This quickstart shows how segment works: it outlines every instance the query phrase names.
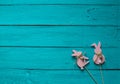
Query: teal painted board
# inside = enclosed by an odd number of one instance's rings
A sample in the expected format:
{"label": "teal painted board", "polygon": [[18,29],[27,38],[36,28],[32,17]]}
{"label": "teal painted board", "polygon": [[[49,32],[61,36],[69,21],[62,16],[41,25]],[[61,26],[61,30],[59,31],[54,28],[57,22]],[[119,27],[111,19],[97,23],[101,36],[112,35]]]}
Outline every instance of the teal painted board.
{"label": "teal painted board", "polygon": [[120,41],[120,33],[120,29],[119,29],[116,31],[119,32],[118,34],[117,32],[117,36],[116,34],[117,37],[115,38],[119,38],[116,40]]}
{"label": "teal painted board", "polygon": [[94,42],[102,41],[101,42],[103,47],[107,47],[111,48],[118,47],[120,43],[119,40],[120,36],[119,34],[120,32],[118,28],[120,27],[102,26],[0,26],[0,46],[12,46],[29,47],[69,47],[83,47],[90,48],[90,45]]}
{"label": "teal painted board", "polygon": [[[79,84],[77,83],[84,84],[94,84],[94,83],[89,76],[84,70],[84,72],[77,70],[59,70],[57,71],[53,70],[47,71],[49,70],[0,70],[0,84]],[[103,71],[104,78],[105,80],[105,84],[119,84],[120,82],[119,77],[120,79],[120,74],[119,76],[120,71]],[[99,84],[103,84],[101,82],[100,72],[98,71],[92,71],[90,70],[91,74],[92,72],[97,81],[99,81]]]}
{"label": "teal painted board", "polygon": [[[72,69],[70,70],[78,69],[75,59],[71,57],[72,51],[74,49],[79,50],[85,52],[86,52],[86,56],[88,56],[90,61],[90,63],[87,67],[90,69],[98,69],[98,67],[94,64],[92,59],[93,59],[94,52],[92,48],[23,48],[17,47],[18,48],[13,48],[7,47],[9,48],[0,48],[0,68],[10,69],[15,68],[22,69],[26,68],[27,69],[48,69],[46,70],[53,69],[57,70],[61,69],[65,70]],[[103,48],[103,54],[104,54],[106,58],[106,62],[103,66],[104,69],[120,69],[120,65],[119,60],[120,62],[119,56],[120,52],[120,48]]]}
{"label": "teal painted board", "polygon": [[120,0],[0,0],[0,4],[120,4]]}
{"label": "teal painted board", "polygon": [[120,6],[100,6],[94,5],[96,6],[88,5],[40,5],[28,6],[24,5],[20,6],[19,5],[17,6],[0,6],[1,15],[0,16],[0,25],[6,25],[10,24],[14,25],[16,24],[39,25],[119,25],[120,14],[119,9]]}
{"label": "teal painted board", "polygon": [[104,54],[106,58],[106,62],[103,66],[103,73],[105,81],[105,84],[119,84],[120,82],[119,77],[120,79],[120,62],[119,64],[120,47],[120,0],[86,0],[88,1],[80,0],[34,0],[0,0],[0,84],[79,84],[77,83],[84,84],[94,84],[88,74],[84,71],[80,71],[75,62],[75,59],[71,57],[72,51],[74,49],[79,50],[83,50],[90,59],[90,64],[87,66],[93,74],[97,81],[101,84],[101,79],[99,69],[99,67],[95,65],[92,61],[94,53],[94,49],[90,47],[91,43],[101,41],[102,43],[103,54]]}

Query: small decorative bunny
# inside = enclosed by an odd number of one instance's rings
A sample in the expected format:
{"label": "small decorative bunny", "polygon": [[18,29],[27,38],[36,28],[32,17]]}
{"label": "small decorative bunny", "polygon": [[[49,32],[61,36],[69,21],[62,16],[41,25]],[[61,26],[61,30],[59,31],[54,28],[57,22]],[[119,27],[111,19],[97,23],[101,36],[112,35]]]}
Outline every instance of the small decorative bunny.
{"label": "small decorative bunny", "polygon": [[95,51],[94,49],[95,54],[93,58],[93,61],[96,63],[94,64],[99,64],[97,65],[102,64],[105,62],[105,58],[103,54],[102,55],[101,45],[100,41],[97,46],[94,42],[92,45],[94,48],[95,46]]}
{"label": "small decorative bunny", "polygon": [[76,57],[77,59],[77,65],[82,69],[84,69],[84,66],[88,64],[90,62],[86,60],[88,60],[88,58],[87,57],[82,55],[82,52],[78,52],[75,50],[73,50],[73,52],[72,56]]}

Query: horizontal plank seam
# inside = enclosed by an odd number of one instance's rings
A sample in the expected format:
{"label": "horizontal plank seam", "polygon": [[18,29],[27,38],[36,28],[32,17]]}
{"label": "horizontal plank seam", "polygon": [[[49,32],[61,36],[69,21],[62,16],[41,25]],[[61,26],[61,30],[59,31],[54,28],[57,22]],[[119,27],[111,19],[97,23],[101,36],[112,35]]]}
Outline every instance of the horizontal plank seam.
{"label": "horizontal plank seam", "polygon": [[[32,70],[30,71],[35,70],[41,71],[39,70],[50,71],[61,71],[64,70],[62,71],[67,70],[71,70],[69,71],[76,70],[76,71],[81,69],[39,69],[27,68],[0,68],[0,70],[16,70],[14,69],[19,70]],[[113,69],[101,69],[105,71],[107,70],[112,71],[120,71],[120,68],[116,69],[115,68]],[[95,71],[100,69],[88,69],[90,70],[94,70]]]}
{"label": "horizontal plank seam", "polygon": [[120,30],[120,28],[116,29],[119,30]]}
{"label": "horizontal plank seam", "polygon": [[50,4],[46,4],[42,3],[44,4],[0,4],[0,6],[30,6],[43,5],[80,5],[93,6],[120,6],[120,4],[64,4],[60,3]]}
{"label": "horizontal plank seam", "polygon": [[110,27],[108,26],[113,27],[120,27],[120,25],[78,25],[66,24],[0,24],[0,26],[92,26],[90,27],[95,26],[105,26],[108,27],[106,26]]}
{"label": "horizontal plank seam", "polygon": [[[86,46],[0,46],[0,48],[90,48],[92,47]],[[107,47],[101,47],[104,48],[120,48],[117,46],[109,46]]]}

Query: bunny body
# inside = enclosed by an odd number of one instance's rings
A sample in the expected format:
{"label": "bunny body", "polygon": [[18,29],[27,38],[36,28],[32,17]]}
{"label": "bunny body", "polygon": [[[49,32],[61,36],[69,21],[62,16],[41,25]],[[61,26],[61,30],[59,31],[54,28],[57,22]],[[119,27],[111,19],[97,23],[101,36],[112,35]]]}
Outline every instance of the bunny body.
{"label": "bunny body", "polygon": [[94,49],[95,54],[93,58],[93,60],[95,63],[96,64],[103,64],[105,62],[105,58],[103,54],[102,55],[102,51],[100,47],[101,47],[101,43],[99,42],[97,46],[95,43],[91,45],[95,47],[95,51]]}
{"label": "bunny body", "polygon": [[105,61],[105,57],[103,55],[99,56],[98,55],[94,55],[93,59],[96,64],[103,64]]}
{"label": "bunny body", "polygon": [[88,58],[87,57],[82,55],[82,52],[78,52],[75,50],[73,50],[73,52],[72,56],[75,56],[77,59],[77,65],[82,69],[84,69],[84,66],[88,64],[90,62],[86,60],[88,60]]}

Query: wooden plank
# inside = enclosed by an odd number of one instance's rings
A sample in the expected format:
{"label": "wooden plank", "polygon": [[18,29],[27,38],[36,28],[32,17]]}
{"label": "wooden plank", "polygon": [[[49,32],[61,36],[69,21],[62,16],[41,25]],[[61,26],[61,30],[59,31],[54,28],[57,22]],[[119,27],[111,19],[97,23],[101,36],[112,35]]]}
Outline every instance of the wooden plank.
{"label": "wooden plank", "polygon": [[[84,72],[77,70],[79,71],[69,70],[64,70],[60,71],[52,70],[54,71],[49,70],[45,71],[45,70],[32,71],[31,69],[31,71],[23,70],[0,70],[0,80],[1,78],[0,83],[3,84],[62,84],[60,83],[65,84],[78,84],[76,83],[85,84],[94,84],[94,83],[89,76],[86,71],[82,71]],[[120,79],[120,71],[103,71],[104,76],[105,84],[119,84],[120,82],[119,77]],[[101,79],[99,71],[91,71],[90,69],[90,71],[94,76],[99,83],[100,84],[101,84]],[[113,78],[113,77],[115,77],[114,81]]]}
{"label": "wooden plank", "polygon": [[119,4],[120,2],[119,0],[85,0],[87,1],[81,0],[49,0],[51,1],[45,0],[11,0],[13,1],[9,0],[0,0],[0,3],[3,4]]}
{"label": "wooden plank", "polygon": [[[0,48],[0,68],[16,68],[25,69],[23,68],[30,69],[73,69],[78,69],[78,68],[75,62],[76,62],[74,58],[71,57],[72,51],[74,49],[79,50],[85,52],[86,52],[86,54],[89,58],[91,62],[87,67],[90,69],[98,69],[96,65],[94,64],[92,60],[93,58],[94,52],[92,48],[21,48],[17,47],[19,48]],[[120,69],[120,63],[117,63],[120,61],[119,57],[120,53],[120,48],[103,48],[103,52],[106,58],[106,62],[103,66],[104,69]]]}
{"label": "wooden plank", "polygon": [[119,25],[118,22],[119,18],[119,6],[100,6],[94,5],[96,6],[90,5],[62,5],[64,6],[58,5],[36,5],[34,6],[0,6],[1,15],[0,16],[0,25],[13,24],[28,24],[33,25],[31,24],[48,25]]}
{"label": "wooden plank", "polygon": [[90,47],[90,45],[94,42],[102,41],[101,42],[103,47],[118,47],[119,43],[120,44],[118,40],[120,38],[119,33],[118,27],[96,26],[0,26],[0,46],[11,46],[28,47]]}
{"label": "wooden plank", "polygon": [[[116,37],[119,43],[120,41],[120,28],[117,29]],[[119,44],[118,46],[120,46]]]}

